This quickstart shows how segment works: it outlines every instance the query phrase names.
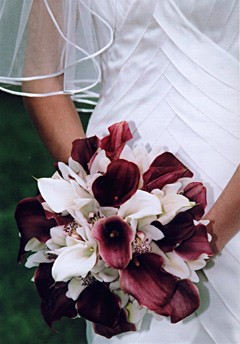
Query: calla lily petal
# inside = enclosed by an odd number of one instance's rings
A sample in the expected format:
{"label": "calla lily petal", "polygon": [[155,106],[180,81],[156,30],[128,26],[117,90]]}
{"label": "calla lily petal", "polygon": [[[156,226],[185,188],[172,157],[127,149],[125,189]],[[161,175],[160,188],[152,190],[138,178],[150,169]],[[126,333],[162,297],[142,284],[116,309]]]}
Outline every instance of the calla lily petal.
{"label": "calla lily petal", "polygon": [[52,275],[55,281],[66,281],[74,277],[85,276],[92,268],[95,264],[97,259],[96,250],[93,243],[80,243],[75,245],[65,248],[60,254],[55,261],[52,270]]}
{"label": "calla lily petal", "polygon": [[47,259],[46,249],[45,251],[41,250],[43,251],[39,251],[33,254],[28,257],[26,262],[25,265],[28,268],[30,268],[35,267],[40,265],[38,264],[45,263],[49,263],[54,260]]}
{"label": "calla lily petal", "polygon": [[154,221],[152,224],[161,230],[164,234],[164,238],[155,243],[165,252],[172,251],[178,244],[194,235],[195,231],[195,226],[193,220],[193,218],[191,214],[187,212],[179,212],[172,221],[167,224],[163,226],[159,221]]}
{"label": "calla lily petal", "polygon": [[46,246],[45,243],[41,243],[39,240],[34,237],[35,238],[30,239],[27,243],[25,247],[25,251],[31,251],[36,252],[42,250],[47,247]]}
{"label": "calla lily petal", "polygon": [[197,225],[199,226],[196,226],[195,234],[186,240],[181,243],[175,250],[180,256],[187,260],[194,260],[198,259],[201,254],[207,254],[208,256],[212,256],[213,252],[210,246],[208,239],[207,231],[205,226],[201,224]]}
{"label": "calla lily petal", "polygon": [[68,297],[69,297],[75,301],[77,300],[81,292],[86,288],[87,288],[87,285],[83,284],[81,278],[72,278],[69,283],[68,286],[68,291],[66,295]]}
{"label": "calla lily petal", "polygon": [[128,318],[130,322],[137,325],[142,322],[143,318],[147,312],[147,310],[145,307],[141,307],[135,299],[133,302],[129,302],[126,308],[128,312]]}
{"label": "calla lily petal", "polygon": [[200,303],[199,291],[195,285],[189,280],[179,280],[175,292],[173,295],[170,303],[165,309],[166,312],[165,315],[170,315],[172,323],[176,323],[180,321],[193,313],[199,307]]}
{"label": "calla lily petal", "polygon": [[99,245],[99,252],[101,256],[108,265],[114,268],[119,269],[124,269],[128,264],[132,256],[131,251],[131,244],[134,239],[134,234],[131,227],[124,221],[118,216],[113,216],[101,219],[96,222],[92,230],[92,237],[98,241]]}
{"label": "calla lily petal", "polygon": [[101,173],[105,173],[107,169],[107,167],[111,161],[110,160],[110,159],[106,157],[106,153],[104,150],[100,150],[95,156],[92,162],[91,161],[90,174],[93,175],[100,172]]}
{"label": "calla lily petal", "polygon": [[[139,256],[131,261],[127,268],[123,270],[120,270],[120,281],[121,289],[135,298],[141,306],[144,306],[161,315],[162,308],[171,301],[171,299],[176,287],[177,278],[171,275],[162,269],[163,261],[162,257],[152,253],[147,253]],[[148,297],[150,293],[152,297]]]}
{"label": "calla lily petal", "polygon": [[19,202],[15,212],[15,216],[20,233],[21,237],[20,238],[20,246],[18,258],[19,261],[23,259],[23,256],[25,252],[25,247],[27,243],[30,239],[34,238],[38,239],[41,243],[45,243],[50,237],[50,228],[56,226],[56,222],[55,219],[47,219],[43,208],[41,204],[37,198],[28,198]]}
{"label": "calla lily petal", "polygon": [[113,125],[108,128],[110,134],[102,139],[100,145],[101,149],[105,150],[106,154],[109,159],[114,160],[118,159],[121,153],[126,142],[132,138],[132,135],[127,122],[123,121],[124,122],[120,122]]}
{"label": "calla lily petal", "polygon": [[72,158],[76,161],[80,163],[81,166],[86,170],[88,170],[88,164],[90,160],[99,147],[99,140],[96,135],[88,138],[78,139],[73,142],[71,154]]}
{"label": "calla lily petal", "polygon": [[206,195],[206,189],[201,182],[193,182],[189,184],[188,184],[183,191],[184,196],[188,198],[190,199],[188,200],[194,201],[197,205],[192,208],[191,212],[196,220],[200,220],[204,214],[205,209],[207,204]]}
{"label": "calla lily petal", "polygon": [[161,214],[162,210],[161,208],[161,204],[157,196],[151,194],[147,192],[141,190],[137,190],[136,192],[130,199],[120,206],[118,214],[120,216],[123,218],[127,218],[138,219],[143,218],[147,216],[157,215]]}
{"label": "calla lily petal", "polygon": [[157,157],[150,166],[149,170],[145,172],[143,176],[144,184],[143,189],[150,192],[154,189],[162,189],[166,184],[175,183],[179,178],[186,177],[192,177],[193,173],[183,164],[171,153],[165,152]]}
{"label": "calla lily petal", "polygon": [[94,332],[109,339],[112,337],[122,333],[132,331],[136,331],[136,326],[128,321],[126,312],[122,309],[117,323],[114,327],[109,327],[98,324],[93,324]]}
{"label": "calla lily petal", "polygon": [[74,203],[75,195],[74,190],[70,182],[66,181],[63,179],[41,178],[39,179],[38,180],[38,187],[40,192],[44,199],[48,204],[53,211],[59,213],[67,209],[72,207]]}
{"label": "calla lily petal", "polygon": [[54,219],[59,226],[62,225],[67,225],[73,220],[71,216],[70,215],[66,216],[63,216],[59,214],[51,212],[51,211],[45,209],[46,202],[44,203],[42,203],[42,205],[44,209],[46,218],[49,219]]}
{"label": "calla lily petal", "polygon": [[99,282],[95,282],[82,291],[78,299],[76,304],[79,315],[92,322],[100,324],[109,327],[113,327],[117,324],[121,311],[119,298],[110,291],[103,283]]}
{"label": "calla lily petal", "polygon": [[164,269],[168,272],[182,279],[189,278],[190,278],[191,272],[189,268],[187,263],[184,260],[184,259],[179,256],[178,256],[176,252],[173,251],[171,252],[166,253],[167,259],[168,257],[167,261],[165,261]]}
{"label": "calla lily petal", "polygon": [[72,170],[69,166],[61,162],[59,162],[58,165],[58,167],[62,175],[63,179],[67,181],[74,180],[82,187],[85,189],[87,189],[86,183],[84,178],[79,176],[79,175]]}
{"label": "calla lily petal", "polygon": [[[132,261],[126,269],[120,271],[120,280],[121,288],[127,293],[134,296],[140,305],[144,306],[158,314],[170,316],[173,323],[177,322],[191,314],[199,307],[199,295],[198,290],[192,282],[188,280],[180,280],[176,277],[168,273],[161,268],[163,261],[162,257],[152,253],[148,253],[139,256]],[[151,293],[151,297],[149,297],[149,293]]]}
{"label": "calla lily petal", "polygon": [[92,186],[92,190],[95,197],[101,206],[119,206],[125,202],[131,197],[132,197],[137,190],[140,177],[140,173],[138,167],[134,163],[121,159],[111,162],[108,166],[107,171],[105,175],[99,177],[93,182]]}
{"label": "calla lily petal", "polygon": [[94,275],[96,278],[97,279],[102,282],[103,281],[107,283],[110,283],[118,278],[118,272],[117,270],[113,268],[108,268],[108,267]]}
{"label": "calla lily petal", "polygon": [[178,194],[170,194],[168,195],[167,195],[163,198],[162,203],[164,210],[166,213],[174,211],[176,215],[176,213],[184,209],[185,210],[192,208],[194,204],[191,202],[189,202],[188,198]]}
{"label": "calla lily petal", "polygon": [[145,236],[145,238],[149,240],[150,241],[154,240],[155,241],[161,240],[164,236],[164,234],[159,229],[152,225],[146,225],[142,227],[141,228],[141,232],[143,232]]}
{"label": "calla lily petal", "polygon": [[65,316],[71,318],[77,317],[77,312],[75,307],[75,303],[71,298],[66,297],[67,287],[67,283],[55,283],[53,279],[51,274],[52,264],[41,264],[36,271],[34,278],[36,287],[42,300],[41,307],[42,314],[47,324],[51,327],[53,322],[58,320]]}

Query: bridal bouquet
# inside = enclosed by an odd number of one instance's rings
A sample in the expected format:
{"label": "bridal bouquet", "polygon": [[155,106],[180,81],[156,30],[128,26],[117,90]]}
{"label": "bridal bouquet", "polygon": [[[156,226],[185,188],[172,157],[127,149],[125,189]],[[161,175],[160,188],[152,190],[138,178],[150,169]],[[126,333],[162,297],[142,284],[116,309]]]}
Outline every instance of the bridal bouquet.
{"label": "bridal bouquet", "polygon": [[212,252],[209,243],[210,237],[206,229],[206,221],[201,220],[206,206],[206,190],[202,183],[192,181],[193,173],[171,153],[154,150],[149,153],[142,145],[131,147],[125,143],[133,137],[126,121],[109,126],[109,135],[100,140],[95,136],[74,141],[71,156],[67,165],[59,161],[56,173],[50,178],[41,178],[37,180],[40,193],[39,197],[24,199],[17,205],[16,217],[20,233],[19,260],[23,260],[26,251],[34,252],[27,259],[26,264],[28,268],[37,267],[33,278],[41,299],[41,311],[48,325],[64,316],[72,318],[81,316],[92,322],[95,332],[108,338],[123,332],[134,331],[140,328],[142,320],[147,312],[158,318],[169,317],[172,323],[176,323],[193,313],[199,307],[199,292],[195,284],[198,280],[197,270],[203,268]]}

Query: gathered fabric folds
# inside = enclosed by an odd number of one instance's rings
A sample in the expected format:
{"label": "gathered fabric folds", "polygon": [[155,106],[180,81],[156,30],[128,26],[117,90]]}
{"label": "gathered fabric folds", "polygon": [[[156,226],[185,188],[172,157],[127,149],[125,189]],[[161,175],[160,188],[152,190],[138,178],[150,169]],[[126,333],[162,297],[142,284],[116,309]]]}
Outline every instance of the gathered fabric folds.
{"label": "gathered fabric folds", "polygon": [[[121,2],[118,26],[115,28],[114,42],[110,48],[104,52],[101,62],[102,72],[102,81],[99,101],[91,117],[87,134],[107,135],[107,127],[115,122],[125,120],[129,121],[135,142],[142,143],[151,148],[159,146],[171,151],[189,166],[198,181],[203,181],[208,191],[208,210],[226,186],[238,166],[240,154],[239,131],[239,72],[238,49],[238,0],[214,0],[210,1],[182,0],[143,1]],[[161,343],[168,344],[238,344],[240,340],[240,304],[238,297],[240,286],[240,235],[238,234],[224,249],[221,254],[208,265],[200,275],[198,286],[201,296],[201,307],[194,315],[178,324],[172,324],[166,319],[160,321],[150,317],[145,319],[140,331],[136,333],[123,334],[107,341],[112,344],[124,344],[128,343],[149,344]],[[91,344],[105,343],[105,338],[94,334],[88,323],[88,337]]]}
{"label": "gathered fabric folds", "polygon": [[[87,131],[88,136],[97,135],[101,138],[107,134],[107,129],[111,124],[124,120],[128,121],[134,136],[134,141],[152,148],[159,146],[172,152],[194,172],[196,180],[204,182],[208,191],[208,209],[212,206],[228,183],[238,166],[240,154],[239,131],[239,99],[238,0],[56,0],[0,0],[0,80],[2,88],[9,92],[31,96],[45,96],[53,94],[70,94],[74,99],[92,103],[93,98],[100,97],[91,116]],[[145,319],[139,332],[119,335],[108,340],[108,344],[240,344],[240,304],[239,300],[240,280],[240,235],[236,235],[227,245],[219,256],[212,260],[204,270],[199,273],[200,279],[198,286],[201,296],[201,307],[196,313],[178,324],[171,324],[168,319],[156,320],[149,315]],[[90,344],[106,343],[106,338],[96,335],[88,324],[87,336]]]}

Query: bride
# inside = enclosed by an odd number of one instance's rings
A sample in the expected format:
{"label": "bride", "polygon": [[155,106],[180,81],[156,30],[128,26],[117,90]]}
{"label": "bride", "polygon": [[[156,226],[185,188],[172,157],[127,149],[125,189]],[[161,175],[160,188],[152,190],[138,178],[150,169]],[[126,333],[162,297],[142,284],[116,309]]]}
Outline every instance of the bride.
{"label": "bride", "polygon": [[[93,104],[99,95],[99,99],[91,116],[87,131],[87,136],[96,135],[103,137],[111,124],[124,120],[129,121],[135,142],[143,142],[147,147],[162,146],[175,154],[193,171],[197,179],[203,181],[208,190],[208,211],[205,217],[211,221],[207,228],[213,237],[212,247],[216,256],[200,274],[201,307],[196,313],[180,323],[172,325],[167,319],[160,321],[150,318],[146,318],[139,332],[122,334],[109,340],[93,333],[89,323],[87,333],[89,343],[139,343],[236,344],[240,342],[239,268],[240,254],[239,240],[240,216],[239,124],[238,97],[238,0],[121,0],[61,0],[7,1],[1,0],[0,5],[0,79],[4,86],[0,89],[25,96],[25,105],[45,144],[56,161],[66,161],[70,155],[72,141],[85,135],[72,99],[82,104],[87,103]],[[22,91],[17,89],[22,84]]]}

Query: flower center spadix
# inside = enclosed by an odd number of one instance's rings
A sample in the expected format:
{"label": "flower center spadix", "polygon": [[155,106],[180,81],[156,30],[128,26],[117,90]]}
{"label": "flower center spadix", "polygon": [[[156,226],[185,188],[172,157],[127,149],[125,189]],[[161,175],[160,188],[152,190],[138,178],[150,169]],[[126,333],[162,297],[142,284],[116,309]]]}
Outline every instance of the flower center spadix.
{"label": "flower center spadix", "polygon": [[138,259],[134,259],[134,261],[133,261],[135,266],[138,267],[141,265]]}
{"label": "flower center spadix", "polygon": [[119,231],[118,231],[114,229],[110,231],[112,232],[109,233],[110,238],[113,238],[121,236],[120,235]]}

